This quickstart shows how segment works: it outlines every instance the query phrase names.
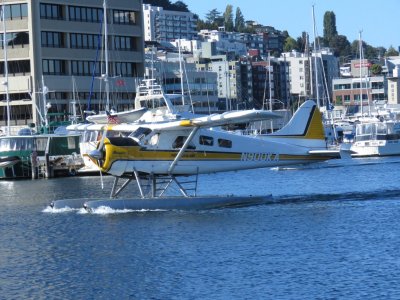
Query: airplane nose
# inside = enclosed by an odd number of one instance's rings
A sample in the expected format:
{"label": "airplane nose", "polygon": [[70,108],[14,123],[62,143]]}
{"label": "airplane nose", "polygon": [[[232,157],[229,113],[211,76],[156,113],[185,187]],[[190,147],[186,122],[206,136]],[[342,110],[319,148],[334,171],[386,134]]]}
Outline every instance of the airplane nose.
{"label": "airplane nose", "polygon": [[103,152],[97,149],[96,150],[90,151],[90,153],[88,155],[93,158],[99,160],[100,158],[101,160],[103,156]]}

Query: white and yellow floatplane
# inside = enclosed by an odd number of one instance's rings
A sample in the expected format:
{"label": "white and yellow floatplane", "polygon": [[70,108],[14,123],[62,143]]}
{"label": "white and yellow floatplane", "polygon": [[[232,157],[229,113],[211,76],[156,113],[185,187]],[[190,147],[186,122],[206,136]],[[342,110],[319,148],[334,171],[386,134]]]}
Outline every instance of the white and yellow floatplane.
{"label": "white and yellow floatplane", "polygon": [[[320,112],[313,101],[306,101],[298,110],[286,126],[272,134],[263,136],[251,135],[242,135],[221,129],[219,126],[277,118],[273,112],[253,110],[228,112],[221,114],[167,122],[108,125],[103,126],[103,137],[96,150],[90,152],[89,156],[102,172],[112,175],[115,179],[109,199],[89,201],[85,200],[60,200],[52,203],[53,208],[84,206],[89,212],[104,205],[116,209],[205,209],[218,207],[252,205],[263,203],[271,197],[222,197],[214,196],[201,197],[190,195],[182,180],[183,177],[194,176],[197,187],[197,175],[202,174],[260,168],[312,163],[339,157],[339,152],[327,150]],[[116,198],[131,181],[136,181],[140,194],[139,198]],[[164,196],[171,185],[175,185],[183,196],[177,197]],[[150,187],[147,194],[142,182],[149,182]],[[120,178],[124,180],[123,185],[119,185]]]}

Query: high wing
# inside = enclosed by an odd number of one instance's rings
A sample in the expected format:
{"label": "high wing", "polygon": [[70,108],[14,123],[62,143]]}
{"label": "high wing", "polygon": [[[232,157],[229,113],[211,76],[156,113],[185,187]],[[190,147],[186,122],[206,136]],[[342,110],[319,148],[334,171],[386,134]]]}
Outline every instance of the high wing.
{"label": "high wing", "polygon": [[276,119],[281,118],[281,116],[271,111],[257,110],[246,110],[242,111],[234,111],[194,118],[174,121],[149,123],[143,122],[138,122],[122,124],[97,124],[71,125],[66,128],[69,130],[81,131],[88,130],[103,130],[105,125],[110,130],[128,131],[132,129],[132,125],[137,126],[156,128],[164,130],[175,130],[182,129],[182,127],[189,127],[208,128],[234,124]]}
{"label": "high wing", "polygon": [[178,121],[165,123],[162,125],[162,129],[171,130],[182,129],[182,127],[189,127],[208,128],[221,126],[233,124],[244,123],[281,118],[281,116],[277,114],[270,111],[256,110],[247,110],[243,111],[238,111],[226,112],[221,114],[217,114]]}
{"label": "high wing", "polygon": [[213,127],[233,124],[242,123],[252,122],[256,121],[276,119],[281,118],[281,116],[277,114],[270,111],[256,110],[246,110],[244,111],[235,111],[227,112],[220,114],[215,114],[208,116],[200,117],[188,120],[189,122],[185,123],[181,122],[181,126],[188,126],[209,127]]}

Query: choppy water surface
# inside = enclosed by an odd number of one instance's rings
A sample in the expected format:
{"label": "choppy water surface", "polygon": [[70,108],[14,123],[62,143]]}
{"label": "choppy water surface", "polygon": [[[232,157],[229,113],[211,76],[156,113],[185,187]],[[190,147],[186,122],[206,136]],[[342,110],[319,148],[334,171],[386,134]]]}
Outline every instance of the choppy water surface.
{"label": "choppy water surface", "polygon": [[[46,180],[0,181],[0,299],[183,299],[400,299],[400,178],[399,174],[400,158],[341,160],[305,167],[281,169],[264,169],[200,176],[199,194],[274,195],[270,204],[253,207],[192,212],[166,211],[90,214],[74,211],[54,213],[46,212],[47,205],[54,199],[108,196],[108,189],[102,192],[98,177],[75,177]],[[108,188],[112,178],[106,177],[105,182]]]}

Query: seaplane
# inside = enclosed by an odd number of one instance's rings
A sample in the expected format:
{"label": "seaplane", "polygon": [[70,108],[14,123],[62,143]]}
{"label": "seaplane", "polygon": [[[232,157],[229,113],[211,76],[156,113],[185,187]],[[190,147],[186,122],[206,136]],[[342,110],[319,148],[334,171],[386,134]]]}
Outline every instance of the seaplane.
{"label": "seaplane", "polygon": [[[103,126],[102,138],[96,149],[87,154],[103,173],[113,175],[114,181],[109,198],[100,200],[72,199],[54,201],[50,206],[54,208],[84,208],[90,212],[102,207],[109,207],[113,209],[130,209],[134,210],[151,209],[203,209],[261,204],[271,199],[271,196],[247,197],[225,196],[196,196],[196,188],[186,188],[185,183],[194,181],[197,188],[197,177],[201,174],[303,164],[318,162],[340,157],[339,151],[327,149],[320,111],[314,101],[308,100],[300,107],[285,127],[269,136],[243,135],[222,129],[222,126],[278,118],[279,116],[272,111],[255,110],[235,111],[212,115],[187,119],[171,120],[167,122],[120,124]],[[120,193],[132,182],[136,182],[139,193],[138,197],[120,197]],[[180,192],[180,196],[169,196],[168,191],[173,185]],[[188,177],[196,177],[193,181],[187,180]]]}

